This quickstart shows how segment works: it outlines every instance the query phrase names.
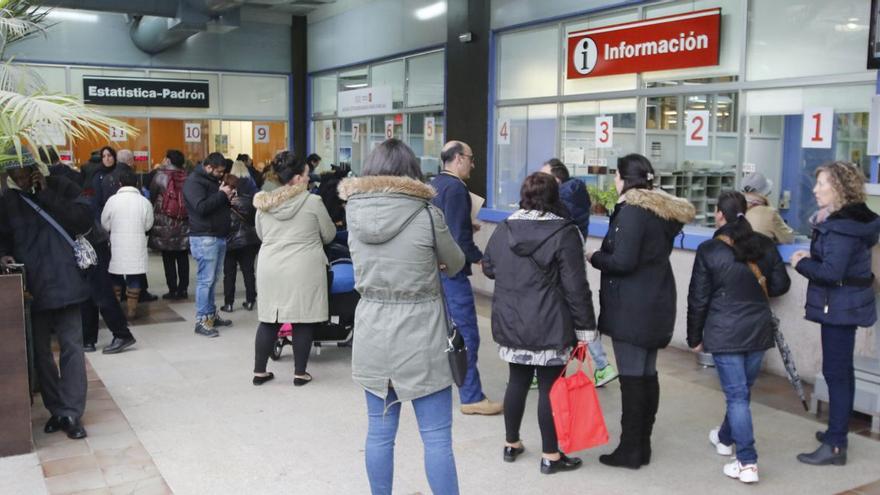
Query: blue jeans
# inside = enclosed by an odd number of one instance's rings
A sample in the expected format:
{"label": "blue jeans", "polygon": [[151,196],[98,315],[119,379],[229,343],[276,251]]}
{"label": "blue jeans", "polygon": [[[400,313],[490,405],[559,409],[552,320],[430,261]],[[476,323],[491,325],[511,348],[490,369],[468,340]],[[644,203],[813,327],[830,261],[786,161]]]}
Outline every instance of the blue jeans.
{"label": "blue jeans", "polygon": [[727,411],[719,432],[719,440],[726,445],[736,444],[736,458],[742,464],[755,464],[757,461],[752,420],[750,408],[750,390],[755,381],[760,370],[765,350],[742,353],[714,353],[713,357],[718,375],[727,403]]}
{"label": "blue jeans", "polygon": [[189,238],[191,253],[197,264],[197,280],[195,297],[196,313],[196,319],[200,321],[216,314],[215,297],[215,285],[222,275],[226,246],[225,238],[206,236],[192,236]]}
{"label": "blue jeans", "polygon": [[127,275],[111,274],[114,287],[121,287],[127,289],[144,289],[145,274]]}
{"label": "blue jeans", "polygon": [[482,401],[485,397],[482,390],[480,375],[477,366],[480,337],[472,288],[467,275],[460,273],[451,278],[441,274],[441,278],[446,296],[447,303],[452,319],[457,325],[467,347],[468,368],[464,382],[459,389],[460,404],[470,404]]}
{"label": "blue jeans", "polygon": [[[416,399],[412,401],[424,448],[424,465],[431,491],[436,495],[455,495],[459,493],[457,473],[452,447],[452,401],[451,386],[433,394]],[[368,417],[369,421],[365,455],[367,472],[372,495],[392,495],[392,489],[394,462],[394,446],[399,422],[401,405],[394,390],[389,387],[386,401],[367,391],[366,396]]]}
{"label": "blue jeans", "polygon": [[588,344],[588,349],[593,360],[594,361],[595,369],[600,370],[608,366],[609,362],[601,340],[598,339]]}
{"label": "blue jeans", "polygon": [[853,409],[855,390],[855,383],[853,357],[856,326],[838,326],[822,324],[821,329],[822,355],[822,372],[828,387],[829,397],[829,413],[828,428],[825,434],[823,442],[834,447],[848,447],[848,442],[847,438],[849,422]]}

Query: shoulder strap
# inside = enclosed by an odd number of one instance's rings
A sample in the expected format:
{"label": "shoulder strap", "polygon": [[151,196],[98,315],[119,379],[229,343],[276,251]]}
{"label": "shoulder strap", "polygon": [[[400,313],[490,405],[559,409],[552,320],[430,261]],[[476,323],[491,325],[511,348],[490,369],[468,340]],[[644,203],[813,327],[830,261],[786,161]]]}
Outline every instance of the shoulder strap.
{"label": "shoulder strap", "polygon": [[76,245],[69,235],[52,217],[35,203],[23,194],[18,195],[43,218],[62,236],[71,247],[76,248]]}
{"label": "shoulder strap", "polygon": [[440,262],[436,236],[434,220],[430,210],[430,205],[429,203],[425,205],[425,210],[429,217],[434,250],[438,268],[437,273],[438,282],[440,287],[440,293],[444,314],[447,324],[447,335],[451,337],[454,333],[452,322],[450,320],[450,313],[447,306],[446,296],[441,277],[440,276]]}
{"label": "shoulder strap", "polygon": [[[766,298],[769,298],[766,278],[763,274],[759,266],[753,261],[748,261],[747,264],[753,274],[756,278]],[[726,235],[720,235],[715,237],[720,240],[732,248],[734,243],[730,237]]]}

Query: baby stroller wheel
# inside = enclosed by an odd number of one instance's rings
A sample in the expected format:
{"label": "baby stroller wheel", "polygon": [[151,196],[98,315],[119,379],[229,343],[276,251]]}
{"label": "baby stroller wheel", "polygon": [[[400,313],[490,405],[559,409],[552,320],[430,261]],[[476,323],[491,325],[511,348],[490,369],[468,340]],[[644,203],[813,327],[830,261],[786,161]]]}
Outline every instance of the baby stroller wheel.
{"label": "baby stroller wheel", "polygon": [[272,352],[270,356],[273,361],[277,361],[281,356],[283,348],[283,341],[277,339],[274,344]]}

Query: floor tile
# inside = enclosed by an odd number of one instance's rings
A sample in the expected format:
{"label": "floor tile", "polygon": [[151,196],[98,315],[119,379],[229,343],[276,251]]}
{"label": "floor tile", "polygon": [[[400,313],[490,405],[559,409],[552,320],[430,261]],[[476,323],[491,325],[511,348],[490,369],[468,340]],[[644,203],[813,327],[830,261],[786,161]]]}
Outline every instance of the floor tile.
{"label": "floor tile", "polygon": [[47,478],[46,482],[48,490],[51,495],[66,495],[82,491],[103,488],[107,487],[103,474],[100,469],[95,468],[87,470],[79,471],[63,475]]}
{"label": "floor tile", "polygon": [[44,462],[91,454],[89,446],[85,440],[73,440],[69,439],[61,432],[55,434],[62,438],[63,440],[43,448],[38,448],[37,453],[41,461]]}
{"label": "floor tile", "polygon": [[151,459],[141,463],[130,463],[114,465],[102,468],[107,485],[111,487],[154,478],[161,477],[157,468],[156,468]]}
{"label": "floor tile", "polygon": [[120,449],[139,445],[140,442],[135,434],[129,430],[124,432],[101,435],[88,436],[87,441],[92,450],[97,451],[113,449]]}
{"label": "floor tile", "polygon": [[146,479],[131,482],[120,485],[110,487],[111,494],[116,495],[173,495],[172,491],[161,477],[154,477]]}
{"label": "floor tile", "polygon": [[98,464],[101,468],[105,468],[119,465],[132,464],[143,464],[148,462],[152,463],[152,458],[148,452],[140,445],[117,449],[98,450],[94,454]]}
{"label": "floor tile", "polygon": [[86,455],[55,460],[42,463],[43,472],[46,478],[68,474],[73,472],[99,468],[95,456],[91,454]]}

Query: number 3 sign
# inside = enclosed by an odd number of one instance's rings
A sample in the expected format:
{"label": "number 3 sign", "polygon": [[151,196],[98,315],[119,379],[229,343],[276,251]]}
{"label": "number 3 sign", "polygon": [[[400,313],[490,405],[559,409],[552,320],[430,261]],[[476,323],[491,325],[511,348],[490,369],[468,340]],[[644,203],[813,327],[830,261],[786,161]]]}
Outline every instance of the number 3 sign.
{"label": "number 3 sign", "polygon": [[708,146],[708,130],[710,115],[710,111],[686,111],[686,146]]}
{"label": "number 3 sign", "polygon": [[613,148],[613,116],[601,116],[596,118],[595,137],[595,142],[596,148]]}
{"label": "number 3 sign", "polygon": [[832,126],[834,115],[833,108],[806,108],[803,116],[802,139],[802,148],[831,148],[832,144]]}

